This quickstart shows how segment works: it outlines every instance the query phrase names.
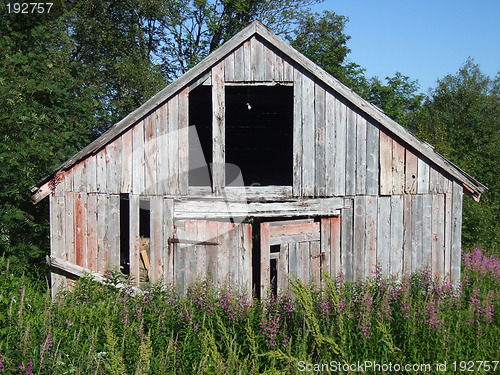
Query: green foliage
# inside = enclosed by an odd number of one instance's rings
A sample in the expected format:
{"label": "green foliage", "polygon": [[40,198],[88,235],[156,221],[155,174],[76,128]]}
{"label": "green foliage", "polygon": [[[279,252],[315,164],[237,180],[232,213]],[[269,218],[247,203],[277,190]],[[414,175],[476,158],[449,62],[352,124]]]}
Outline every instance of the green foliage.
{"label": "green foliage", "polygon": [[[458,289],[447,283],[433,281],[427,269],[398,281],[384,279],[381,275],[356,283],[346,283],[339,277],[335,279],[327,278],[323,288],[304,285],[297,280],[292,280],[293,294],[272,296],[261,302],[233,292],[226,287],[216,288],[204,280],[192,285],[183,297],[173,288],[153,287],[150,293],[131,295],[113,286],[115,282],[102,285],[85,278],[77,280],[72,290],[51,301],[49,292],[38,291],[28,279],[13,272],[5,258],[0,258],[0,272],[8,277],[0,279],[0,371],[13,374],[21,368],[23,373],[50,374],[138,374],[293,374],[306,365],[329,363],[340,365],[369,361],[381,364],[450,363],[454,361],[497,360],[500,341],[500,300],[499,295],[500,259],[477,249],[463,256],[462,281]],[[367,369],[366,374],[380,373],[373,369]]]}

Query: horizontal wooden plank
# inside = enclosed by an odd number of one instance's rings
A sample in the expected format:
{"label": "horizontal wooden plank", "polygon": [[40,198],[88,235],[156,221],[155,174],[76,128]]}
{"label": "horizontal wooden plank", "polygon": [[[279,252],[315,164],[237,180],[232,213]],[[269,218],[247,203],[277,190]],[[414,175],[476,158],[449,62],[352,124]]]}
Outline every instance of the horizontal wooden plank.
{"label": "horizontal wooden plank", "polygon": [[320,241],[320,222],[312,223],[303,223],[279,226],[274,226],[269,228],[270,245],[282,244],[295,242],[316,241]]}
{"label": "horizontal wooden plank", "polygon": [[[288,200],[293,197],[291,186],[250,186],[248,187],[225,187],[222,194],[227,200],[242,201],[275,201]],[[214,199],[220,199],[220,196],[213,195],[211,187],[189,187],[188,195],[193,198]]]}
{"label": "horizontal wooden plank", "polygon": [[336,216],[340,214],[339,210],[343,207],[343,198],[338,198],[314,199],[301,199],[297,201],[289,202],[271,202],[267,203],[259,202],[251,202],[251,203],[208,200],[175,200],[174,209],[174,219],[178,219],[197,218],[197,219],[243,217],[251,216],[272,217],[287,217],[311,215]]}

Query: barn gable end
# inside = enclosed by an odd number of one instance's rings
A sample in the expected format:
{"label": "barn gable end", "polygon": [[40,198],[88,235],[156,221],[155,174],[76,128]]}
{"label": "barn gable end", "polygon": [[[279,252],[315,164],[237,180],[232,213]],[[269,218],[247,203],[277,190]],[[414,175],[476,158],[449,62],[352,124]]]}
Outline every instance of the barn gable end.
{"label": "barn gable end", "polygon": [[[342,272],[348,281],[370,276],[378,264],[384,274],[399,275],[429,266],[434,276],[459,281],[462,196],[463,189],[478,200],[485,187],[438,154],[427,144],[422,142],[289,46],[258,22],[254,22],[186,74],[160,92],[32,188],[34,203],[50,195],[51,219],[51,252],[54,268],[54,288],[65,283],[65,277],[89,270],[101,275],[108,269],[119,267],[134,276],[138,286],[141,272],[151,281],[175,282],[183,288],[194,280],[193,275],[209,276],[220,283],[225,279],[250,292],[253,287],[265,293],[271,285],[285,289],[284,274],[299,272],[305,281],[321,281],[321,268],[334,274]],[[251,243],[252,231],[259,232],[261,243]],[[257,218],[253,227],[241,221],[247,217]],[[194,183],[194,170],[203,181]]]}

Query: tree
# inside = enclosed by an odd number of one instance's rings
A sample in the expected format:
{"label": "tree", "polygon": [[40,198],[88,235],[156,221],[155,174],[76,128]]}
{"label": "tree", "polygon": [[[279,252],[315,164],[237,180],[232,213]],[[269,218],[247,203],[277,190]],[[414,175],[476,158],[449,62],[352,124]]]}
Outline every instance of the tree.
{"label": "tree", "polygon": [[84,83],[82,65],[68,59],[72,46],[67,37],[61,3],[55,3],[53,13],[42,15],[18,14],[8,14],[5,5],[0,5],[0,88],[2,92],[0,99],[0,188],[0,251],[18,260],[12,264],[23,266],[37,262],[48,249],[48,218],[47,201],[34,207],[30,201],[28,188],[71,155],[86,145],[95,126],[94,114],[98,108],[91,89]]}
{"label": "tree", "polygon": [[409,123],[421,138],[436,146],[436,150],[483,183],[489,188],[478,204],[470,199],[464,199],[463,230],[463,245],[469,247],[479,244],[498,252],[500,233],[500,181],[498,177],[498,166],[500,162],[500,94],[499,90],[500,74],[494,79],[484,75],[472,59],[468,59],[455,75],[448,75],[438,81],[437,87],[432,90],[423,107],[411,116]]}

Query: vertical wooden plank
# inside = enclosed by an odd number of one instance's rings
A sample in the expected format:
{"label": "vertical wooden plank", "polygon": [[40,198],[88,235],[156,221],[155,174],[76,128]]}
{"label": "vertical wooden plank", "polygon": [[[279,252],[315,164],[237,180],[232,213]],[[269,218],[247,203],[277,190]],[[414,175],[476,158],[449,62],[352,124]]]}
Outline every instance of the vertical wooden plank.
{"label": "vertical wooden plank", "polygon": [[133,146],[132,142],[133,138],[133,132],[131,129],[122,134],[122,142],[120,162],[121,168],[121,184],[120,193],[130,193],[132,188],[132,176]]}
{"label": "vertical wooden plank", "polygon": [[252,226],[249,224],[241,224],[239,227],[242,235],[241,258],[242,258],[241,262],[242,272],[241,287],[244,293],[246,293],[248,297],[252,297]]}
{"label": "vertical wooden plank", "polygon": [[378,195],[379,193],[379,130],[377,126],[367,121],[366,126],[366,195]]}
{"label": "vertical wooden plank", "polygon": [[109,194],[119,194],[121,185],[121,157],[120,159],[121,151],[122,139],[123,138],[119,137],[111,143],[106,146],[106,160],[107,164],[106,168],[107,178],[107,188],[106,192]]}
{"label": "vertical wooden plank", "polygon": [[286,59],[286,56],[283,56],[283,80],[286,82],[293,82],[294,80],[294,75],[296,70],[296,66],[294,66],[292,62]]}
{"label": "vertical wooden plank", "polygon": [[356,190],[356,194],[361,195],[366,194],[367,174],[367,125],[366,120],[362,117],[356,113],[356,153],[357,151],[356,160],[356,176],[355,180]]}
{"label": "vertical wooden plank", "polygon": [[347,124],[346,107],[343,102],[336,98],[335,99],[335,151],[336,149],[335,158],[335,166],[334,189],[334,195],[339,196],[344,196],[346,193],[346,160],[347,138]]}
{"label": "vertical wooden plank", "polygon": [[278,51],[275,56],[274,77],[271,79],[277,82],[282,82],[285,80],[284,77],[284,62],[282,54]]}
{"label": "vertical wooden plank", "polygon": [[336,169],[335,165],[336,155],[336,143],[335,134],[337,129],[335,121],[335,97],[327,90],[325,100],[326,100],[325,107],[325,169],[325,186],[326,184],[325,192],[326,196],[334,196],[336,193],[335,185],[337,176],[336,175]]}
{"label": "vertical wooden plank", "polygon": [[[108,206],[106,211],[108,216],[107,222],[108,232],[107,241],[108,239],[107,265],[106,269],[118,271],[120,266],[120,196],[117,194],[108,195]],[[101,196],[98,199],[98,215],[100,215],[101,209],[101,202],[100,204]],[[100,216],[97,222],[100,223]]]}
{"label": "vertical wooden plank", "polygon": [[144,138],[145,146],[145,193],[153,195],[156,194],[157,188],[157,178],[156,174],[157,168],[156,162],[157,156],[157,138],[156,131],[155,114],[151,113],[144,121],[145,129]]}
{"label": "vertical wooden plank", "polygon": [[314,79],[306,74],[302,74],[302,79],[302,130],[303,153],[302,162],[303,162],[302,169],[302,192],[303,196],[314,196],[315,174],[315,128],[315,93],[314,95],[315,88]]}
{"label": "vertical wooden plank", "polygon": [[333,277],[337,277],[342,272],[341,255],[342,254],[341,247],[341,217],[332,217],[330,221],[331,221],[330,232],[331,251],[330,262],[330,275]]}
{"label": "vertical wooden plank", "polygon": [[445,194],[445,240],[444,257],[445,255],[444,264],[444,274],[447,279],[451,282],[451,258],[452,238],[453,216],[453,196],[452,192],[450,192]]}
{"label": "vertical wooden plank", "polygon": [[310,267],[311,271],[310,276],[310,280],[315,286],[319,287],[321,280],[321,271],[320,269],[321,265],[321,261],[320,252],[320,241],[310,241]]}
{"label": "vertical wooden plank", "polygon": [[354,232],[353,219],[353,207],[342,209],[341,218],[341,238],[342,260],[342,272],[344,273],[346,281],[354,281],[353,258],[353,237]]}
{"label": "vertical wooden plank", "polygon": [[[198,257],[196,265],[196,271],[197,277],[201,278],[202,280],[207,279],[207,267],[208,245],[197,245],[198,249]],[[209,241],[213,240],[208,236],[208,221],[202,220],[198,220],[196,229],[198,234],[198,241]]]}
{"label": "vertical wooden plank", "polygon": [[379,198],[378,203],[378,224],[377,231],[378,229],[377,258],[377,263],[381,266],[384,277],[389,276],[391,271],[391,242],[391,202],[392,196],[384,196]]}
{"label": "vertical wooden plank", "polygon": [[[215,246],[207,245],[207,255],[206,257],[207,271],[209,279],[216,285],[217,277],[218,271],[219,273],[217,262],[217,256],[218,248]],[[210,241],[218,241],[218,227],[217,222],[209,221],[207,224],[206,232],[207,230],[207,236]]]}
{"label": "vertical wooden plank", "polygon": [[97,192],[97,160],[96,162],[97,157],[96,155],[92,155],[86,159],[84,160],[85,165],[86,177],[87,187],[86,191],[94,193]]}
{"label": "vertical wooden plank", "polygon": [[220,63],[212,68],[212,91],[213,125],[212,129],[213,133],[213,190],[216,195],[220,195],[225,185],[225,95],[224,84],[223,65]]}
{"label": "vertical wooden plank", "polygon": [[96,176],[97,188],[97,192],[106,193],[107,191],[107,161],[108,157],[106,148],[102,148],[96,155],[96,162],[97,172]]}
{"label": "vertical wooden plank", "polygon": [[405,178],[405,153],[406,151],[404,147],[394,140],[393,141],[393,183],[392,194],[404,194]]}
{"label": "vertical wooden plank", "polygon": [[418,175],[417,173],[418,178],[417,193],[420,194],[428,194],[429,192],[429,165],[427,161],[423,157],[419,157],[418,160]]}
{"label": "vertical wooden plank", "polygon": [[269,290],[270,284],[270,246],[269,229],[270,223],[260,223],[260,238],[261,236],[260,245],[261,258],[260,265],[260,295],[261,299],[266,297]]}
{"label": "vertical wooden plank", "polygon": [[264,76],[265,72],[264,63],[264,47],[261,41],[254,36],[251,39],[251,50],[252,66],[251,64],[252,70],[252,79],[255,81],[264,81],[265,77]]}
{"label": "vertical wooden plank", "polygon": [[244,81],[248,82],[252,81],[252,65],[253,63],[251,49],[251,40],[248,40],[243,43],[243,53],[245,65],[244,72]]}
{"label": "vertical wooden plank", "polygon": [[412,256],[412,260],[411,273],[415,272],[423,267],[422,258],[423,222],[423,205],[422,207],[423,200],[421,195],[414,195],[412,201],[411,214],[412,218],[411,239]]}
{"label": "vertical wooden plank", "polygon": [[165,195],[169,193],[169,180],[170,176],[169,165],[169,148],[168,113],[168,103],[166,103],[157,109],[156,113],[158,116],[156,120],[157,124],[157,144],[158,148],[157,163],[157,174],[158,194]]}
{"label": "vertical wooden plank", "polygon": [[[185,262],[185,266],[184,287],[186,289],[195,282],[196,278],[196,272],[198,253],[198,246],[191,244],[181,244],[180,251],[182,251]],[[195,241],[197,240],[197,226],[195,220],[186,220],[185,222],[184,233],[183,237],[178,237],[180,238]]]}
{"label": "vertical wooden plank", "polygon": [[189,144],[188,121],[189,99],[189,87],[187,87],[178,94],[179,100],[179,144],[178,148],[179,158],[179,191],[181,195],[188,195],[189,167]]}
{"label": "vertical wooden plank", "polygon": [[151,210],[150,245],[150,256],[151,282],[156,283],[160,282],[164,273],[164,259],[163,255],[165,250],[164,248],[163,227],[164,220],[163,215],[164,215],[163,198],[162,196],[155,196],[150,198]]}
{"label": "vertical wooden plank", "polygon": [[299,70],[295,70],[294,75],[294,83],[293,87],[294,93],[293,120],[293,186],[292,188],[294,196],[302,196],[302,177],[303,155],[302,130],[302,74]]}
{"label": "vertical wooden plank", "polygon": [[432,269],[432,195],[428,194],[422,196],[422,267],[429,267],[429,269]]}
{"label": "vertical wooden plank", "polygon": [[234,52],[230,54],[224,59],[224,71],[225,81],[227,82],[231,82],[235,80],[235,61]]}
{"label": "vertical wooden plank", "polygon": [[461,185],[454,181],[453,183],[452,202],[453,206],[452,211],[451,246],[450,263],[451,282],[456,286],[458,286],[460,282],[461,264],[461,242],[462,220],[463,189]]}
{"label": "vertical wooden plank", "polygon": [[65,222],[64,224],[65,228],[64,232],[65,236],[65,243],[66,255],[65,260],[71,263],[75,264],[75,224],[74,213],[75,209],[74,204],[74,193],[71,191],[66,191],[65,196],[65,202],[66,200],[65,209]]}
{"label": "vertical wooden plank", "polygon": [[298,242],[299,260],[298,264],[300,268],[300,277],[302,281],[305,285],[308,285],[310,281],[311,263],[310,242]]}
{"label": "vertical wooden plank", "polygon": [[129,220],[129,236],[130,242],[129,249],[130,271],[130,275],[133,281],[132,282],[134,286],[139,287],[140,265],[140,255],[139,251],[140,241],[140,235],[139,226],[140,222],[139,218],[140,202],[139,195],[133,194],[129,196],[130,211]]}
{"label": "vertical wooden plank", "polygon": [[170,284],[174,282],[173,274],[174,270],[173,268],[174,266],[174,255],[173,253],[174,249],[174,245],[169,243],[169,239],[173,237],[174,227],[173,221],[174,203],[173,199],[163,199],[163,207],[164,213],[163,217],[164,221],[163,223],[164,231],[164,247],[167,247],[165,256],[164,279],[166,284]]}
{"label": "vertical wooden plank", "polygon": [[139,121],[133,128],[133,158],[132,181],[132,190],[134,195],[143,194],[145,187],[145,166],[144,139],[144,126],[143,121]]}
{"label": "vertical wooden plank", "polygon": [[407,274],[412,273],[412,208],[412,201],[414,197],[413,195],[403,195],[403,207],[404,205],[403,218],[404,222],[403,224],[404,228],[403,239],[403,272]]}
{"label": "vertical wooden plank", "polygon": [[218,237],[219,245],[217,249],[217,283],[219,287],[220,287],[229,282],[230,265],[229,261],[231,242],[230,232],[230,228],[229,223],[223,222],[218,222]]}
{"label": "vertical wooden plank", "polygon": [[406,151],[405,160],[405,193],[410,194],[417,194],[418,181],[417,176],[418,178],[418,160],[417,156],[407,149]]}
{"label": "vertical wooden plank", "polygon": [[234,55],[234,80],[238,82],[244,81],[245,68],[244,49],[243,45],[242,44],[238,49],[235,50]]}
{"label": "vertical wooden plank", "polygon": [[[65,197],[56,197],[51,195],[49,196],[50,218],[50,223],[51,233],[50,237],[51,255],[64,260],[66,257],[66,249],[64,227],[65,219],[64,215],[65,205]],[[51,290],[53,299],[57,294],[57,293],[66,288],[66,277],[53,272],[51,274]]]}
{"label": "vertical wooden plank", "polygon": [[[181,293],[185,296],[186,286],[186,264],[185,249],[185,245],[178,243],[180,244],[174,244],[173,257],[173,263],[174,267],[173,274],[173,279],[176,286]],[[182,239],[186,239],[186,234],[185,227],[186,221],[175,221],[175,234],[177,238]]]}
{"label": "vertical wooden plank", "polygon": [[276,64],[276,55],[274,51],[267,45],[263,43],[264,61],[264,80],[270,82],[274,81],[275,76],[275,72],[274,72]]}
{"label": "vertical wooden plank", "polygon": [[356,113],[349,107],[346,108],[347,121],[346,125],[347,147],[345,154],[344,154],[346,166],[345,169],[345,195],[356,195],[356,188],[357,150],[358,146],[356,137],[357,135]]}
{"label": "vertical wooden plank", "polygon": [[436,169],[431,166],[430,165],[429,172],[429,193],[434,193],[432,194],[441,193],[440,188],[439,184],[440,184],[439,178],[440,174]]}
{"label": "vertical wooden plank", "polygon": [[[112,226],[112,218],[110,214],[111,210],[110,204],[109,195],[105,194],[96,195],[97,201],[97,253],[96,255],[97,267],[96,271],[102,274],[107,270],[111,268],[108,264],[108,259],[114,256],[110,254],[118,251],[118,255],[120,249],[114,249],[109,246],[110,238],[113,234],[112,229],[116,230],[116,226]],[[90,199],[89,201],[89,207],[90,205]]]}
{"label": "vertical wooden plank", "polygon": [[278,288],[278,292],[283,292],[287,291],[289,287],[288,283],[289,269],[289,244],[282,244],[280,247],[280,254],[278,262],[278,282],[277,284]]}
{"label": "vertical wooden plank", "polygon": [[[179,143],[178,138],[178,113],[179,105],[178,103],[179,99],[178,94],[169,100],[168,105],[167,135],[168,143],[167,150],[168,154],[167,161],[167,194],[178,194],[179,192],[178,176],[179,162],[179,152],[178,147]],[[223,69],[223,63],[219,68]]]}
{"label": "vertical wooden plank", "polygon": [[320,233],[320,246],[321,244],[320,250],[324,255],[322,265],[321,265],[327,273],[328,272],[331,276],[334,276],[331,270],[333,261],[332,256],[333,256],[332,251],[332,245],[331,241],[333,240],[331,236],[331,218],[321,218]]}
{"label": "vertical wooden plank", "polygon": [[74,185],[73,187],[75,192],[86,192],[87,190],[87,181],[86,166],[84,162],[80,162],[80,163],[74,166],[73,169],[74,177],[73,179]]}
{"label": "vertical wooden plank", "polygon": [[367,254],[365,253],[366,245],[366,196],[356,196],[354,199],[354,228],[353,251],[353,280],[363,279]]}
{"label": "vertical wooden plank", "polygon": [[98,271],[97,256],[97,246],[98,248],[97,239],[97,194],[88,194],[87,213],[87,249],[88,253],[87,258],[87,268],[93,271]]}
{"label": "vertical wooden plank", "polygon": [[380,195],[392,195],[393,179],[392,175],[393,173],[393,140],[384,132],[380,130],[380,152],[379,150],[380,158]]}
{"label": "vertical wooden plank", "polygon": [[391,251],[390,252],[390,267],[389,274],[394,276],[400,278],[403,271],[403,258],[404,254],[403,250],[404,242],[404,226],[403,203],[403,195],[391,195],[390,232],[391,235],[390,240]]}
{"label": "vertical wooden plank", "polygon": [[315,120],[316,124],[315,129],[315,141],[316,145],[315,150],[316,155],[315,157],[316,169],[315,178],[316,176],[315,187],[315,196],[326,196],[326,128],[326,112],[326,96],[325,89],[320,85],[315,83]]}
{"label": "vertical wooden plank", "polygon": [[82,267],[87,268],[87,202],[87,193],[79,193],[75,195],[75,248],[76,252],[75,257],[75,263]]}
{"label": "vertical wooden plank", "polygon": [[288,263],[289,277],[292,279],[301,277],[300,258],[298,243],[293,242],[295,243],[288,243],[288,257],[289,265]]}
{"label": "vertical wooden plank", "polygon": [[[377,255],[378,215],[378,196],[366,196],[366,225],[365,230],[366,236],[365,259],[366,263],[365,264],[364,277],[372,277],[377,264]],[[387,264],[389,260],[384,257],[380,260]],[[382,250],[387,253],[387,248]],[[388,197],[386,202],[389,202]]]}
{"label": "vertical wooden plank", "polygon": [[443,280],[445,274],[444,247],[445,232],[444,228],[445,208],[445,199],[443,194],[433,194],[432,199],[432,263],[431,271],[434,279],[439,280],[437,279]]}

